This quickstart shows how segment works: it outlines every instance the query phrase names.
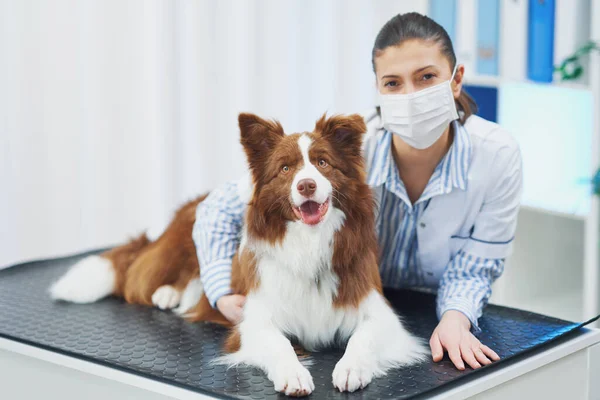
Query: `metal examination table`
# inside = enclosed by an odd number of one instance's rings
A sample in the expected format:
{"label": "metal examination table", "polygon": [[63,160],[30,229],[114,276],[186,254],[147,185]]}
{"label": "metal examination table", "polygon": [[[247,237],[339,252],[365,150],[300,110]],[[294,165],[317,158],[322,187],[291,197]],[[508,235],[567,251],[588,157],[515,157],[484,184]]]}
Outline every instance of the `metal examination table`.
{"label": "metal examination table", "polygon": [[[211,324],[190,324],[167,312],[145,307],[128,305],[113,297],[89,306],[52,302],[47,293],[48,286],[84,255],[70,257],[26,263],[0,271],[0,398],[7,399],[165,399],[238,398],[253,399],[286,397],[276,393],[262,372],[248,367],[229,369],[208,364],[218,352],[226,330]],[[482,342],[490,346],[502,357],[501,361],[479,370],[457,371],[447,358],[440,363],[427,362],[408,368],[393,370],[384,378],[375,379],[366,389],[352,394],[340,394],[331,385],[331,372],[344,351],[336,350],[313,354],[314,363],[310,370],[316,385],[312,398],[345,399],[396,398],[409,399],[460,399],[464,398],[501,399],[541,398],[600,399],[600,330],[583,328],[583,325],[519,310],[490,305],[480,321]],[[386,295],[414,333],[428,340],[436,324],[434,296],[412,291],[387,291]]]}

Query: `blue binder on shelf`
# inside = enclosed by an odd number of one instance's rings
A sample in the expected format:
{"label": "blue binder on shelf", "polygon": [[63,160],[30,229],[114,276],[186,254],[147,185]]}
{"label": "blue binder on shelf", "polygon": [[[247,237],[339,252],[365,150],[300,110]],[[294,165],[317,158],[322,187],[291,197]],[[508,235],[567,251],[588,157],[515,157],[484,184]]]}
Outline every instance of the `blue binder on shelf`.
{"label": "blue binder on shelf", "polygon": [[431,0],[429,5],[430,9],[429,11],[430,17],[443,27],[447,32],[453,43],[456,43],[456,6],[457,0]]}
{"label": "blue binder on shelf", "polygon": [[553,72],[554,50],[555,1],[556,0],[530,0],[529,9],[528,61],[527,73],[529,79],[539,82],[552,82]]}
{"label": "blue binder on shelf", "polygon": [[468,85],[463,86],[463,90],[467,92],[475,101],[478,107],[477,115],[492,122],[498,122],[498,88],[485,86],[472,85]]}
{"label": "blue binder on shelf", "polygon": [[477,4],[477,55],[476,70],[479,75],[498,75],[499,67],[499,38],[500,34],[499,27],[500,10],[499,7],[499,0],[479,0]]}

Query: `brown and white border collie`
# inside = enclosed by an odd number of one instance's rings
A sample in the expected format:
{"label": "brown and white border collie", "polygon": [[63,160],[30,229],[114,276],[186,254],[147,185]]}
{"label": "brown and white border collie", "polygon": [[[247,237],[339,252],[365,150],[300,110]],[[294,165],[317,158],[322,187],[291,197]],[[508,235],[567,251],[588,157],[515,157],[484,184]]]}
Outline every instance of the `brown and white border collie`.
{"label": "brown and white border collie", "polygon": [[[290,342],[293,337],[307,350],[322,348],[339,341],[347,345],[345,353],[333,371],[333,385],[341,391],[354,391],[365,386],[390,368],[419,361],[424,357],[425,349],[420,340],[410,335],[382,295],[378,266],[373,197],[366,181],[361,145],[366,126],[360,115],[321,117],[312,133],[286,135],[278,122],[264,120],[252,114],[239,114],[241,139],[253,177],[253,192],[247,211],[241,244],[232,266],[232,290],[246,296],[242,322],[232,328],[225,347],[228,354],[218,360],[232,365],[245,364],[263,368],[277,391],[296,396],[309,395],[315,388],[309,371],[299,360]],[[143,236],[98,256],[89,257],[77,264],[51,288],[51,296],[56,299],[81,303],[92,302],[109,295],[121,296],[128,302],[175,309],[195,321],[227,322],[219,312],[211,308],[199,282],[199,268],[192,236],[196,207],[203,196],[183,206],[162,236],[152,243]]]}

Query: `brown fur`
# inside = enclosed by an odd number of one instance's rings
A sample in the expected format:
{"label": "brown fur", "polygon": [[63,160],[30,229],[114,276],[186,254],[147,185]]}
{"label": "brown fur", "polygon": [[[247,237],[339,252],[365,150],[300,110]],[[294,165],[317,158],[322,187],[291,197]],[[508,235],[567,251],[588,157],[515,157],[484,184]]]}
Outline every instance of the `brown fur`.
{"label": "brown fur", "polygon": [[199,267],[196,255],[196,251],[192,238],[192,231],[195,220],[195,212],[197,205],[207,196],[203,195],[183,205],[176,213],[174,218],[163,234],[156,241],[151,242],[143,235],[122,246],[105,252],[102,256],[110,260],[113,264],[116,271],[116,291],[112,294],[124,298],[127,302],[148,305],[152,305],[151,296],[161,285],[171,285],[182,291],[190,280],[199,276]]}
{"label": "brown fur", "polygon": [[186,319],[191,322],[195,322],[204,321],[211,322],[230,327],[232,326],[230,322],[216,309],[213,308],[210,304],[207,297],[204,294],[197,305],[188,311],[188,315]]}
{"label": "brown fur", "polygon": [[232,353],[236,352],[240,349],[241,345],[241,336],[239,331],[237,328],[233,328],[230,332],[226,339],[224,346],[224,351],[228,353]]}
{"label": "brown fur", "polygon": [[[367,129],[361,116],[345,116],[323,117],[317,122],[313,133],[307,133],[313,141],[309,154],[310,160],[332,184],[334,189],[332,204],[346,214],[345,224],[334,238],[333,268],[341,280],[334,304],[338,307],[356,307],[372,288],[381,291],[381,282],[378,270],[374,215],[374,204],[370,188],[366,184],[364,161],[361,155],[362,135]],[[296,171],[304,166],[297,142],[299,134],[285,136],[281,125],[275,121],[267,121],[250,114],[239,114],[240,137],[253,175],[254,191],[246,216],[246,225],[250,240],[263,240],[275,245],[285,237],[287,222],[297,220],[289,200],[289,190]],[[152,295],[160,286],[171,285],[182,292],[190,280],[199,276],[199,268],[192,236],[196,207],[207,196],[200,196],[181,207],[162,236],[152,243],[143,235],[102,255],[111,260],[117,273],[116,294],[131,303],[150,305]],[[256,273],[256,261],[253,252],[245,250],[235,256],[232,265],[232,291],[245,296],[259,287],[260,283]],[[190,312],[189,321],[210,321],[225,325],[230,325],[221,313],[210,306],[204,294],[198,304]],[[225,343],[225,350],[231,352],[240,348],[240,334],[234,327]]]}
{"label": "brown fur", "polygon": [[348,306],[357,307],[361,300],[374,288],[381,292],[382,288],[377,259],[378,246],[376,236],[374,212],[375,206],[371,188],[366,184],[366,171],[361,153],[361,134],[367,130],[363,118],[357,115],[346,117],[333,117],[327,120],[324,115],[317,123],[315,130],[316,141],[311,150],[311,160],[326,157],[332,168],[327,167],[323,173],[332,184],[334,189],[333,205],[345,212],[346,218],[343,228],[335,234],[333,262],[334,271],[341,279],[335,304],[340,307]]}

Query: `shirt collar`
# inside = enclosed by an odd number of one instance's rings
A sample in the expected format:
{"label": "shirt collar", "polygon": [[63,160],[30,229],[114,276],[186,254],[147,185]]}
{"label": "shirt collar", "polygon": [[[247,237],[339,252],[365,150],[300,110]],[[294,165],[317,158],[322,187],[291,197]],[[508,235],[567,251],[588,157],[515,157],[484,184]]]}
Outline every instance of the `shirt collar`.
{"label": "shirt collar", "polygon": [[[453,121],[454,139],[450,149],[437,166],[423,194],[431,193],[431,195],[451,192],[454,187],[463,190],[467,189],[468,170],[471,159],[472,148],[469,132],[457,121]],[[392,157],[392,133],[386,130],[377,139],[377,144],[372,163],[368,176],[368,184],[374,187],[386,184],[388,190],[394,191],[398,187],[405,193],[404,185],[401,181]]]}
{"label": "shirt collar", "polygon": [[393,160],[391,149],[392,139],[391,133],[386,130],[384,130],[382,134],[378,135],[374,153],[369,171],[367,180],[369,185],[374,187],[382,185],[388,178],[390,169],[390,164]]}
{"label": "shirt collar", "polygon": [[462,190],[467,190],[468,176],[468,171],[471,160],[472,148],[470,136],[468,132],[458,121],[454,121],[453,124],[455,134],[453,144],[442,161],[447,163],[446,172],[444,176],[444,188],[445,193],[449,193],[454,187]]}

